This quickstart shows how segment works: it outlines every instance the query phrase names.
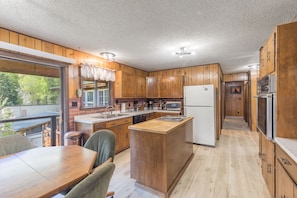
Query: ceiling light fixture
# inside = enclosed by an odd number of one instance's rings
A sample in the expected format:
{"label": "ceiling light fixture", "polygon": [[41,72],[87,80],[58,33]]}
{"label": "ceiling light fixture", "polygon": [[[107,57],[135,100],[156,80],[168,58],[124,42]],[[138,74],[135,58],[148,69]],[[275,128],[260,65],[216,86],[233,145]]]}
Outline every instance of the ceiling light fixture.
{"label": "ceiling light fixture", "polygon": [[180,50],[180,51],[172,53],[176,55],[177,55],[181,58],[186,55],[193,55],[196,53],[194,52],[188,52],[186,48],[185,47],[181,47]]}
{"label": "ceiling light fixture", "polygon": [[106,61],[111,62],[115,61],[115,56],[117,56],[113,53],[107,52],[103,52],[99,54],[106,60]]}

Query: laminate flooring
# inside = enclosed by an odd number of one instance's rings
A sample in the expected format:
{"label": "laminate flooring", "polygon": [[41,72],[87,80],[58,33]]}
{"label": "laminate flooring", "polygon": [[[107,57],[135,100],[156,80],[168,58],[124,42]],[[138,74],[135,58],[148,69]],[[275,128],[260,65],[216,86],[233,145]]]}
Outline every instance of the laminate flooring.
{"label": "laminate flooring", "polygon": [[[194,157],[182,176],[174,190],[170,196],[170,198],[256,198],[270,198],[270,196],[261,173],[261,162],[258,155],[258,133],[244,130],[238,130],[232,129],[222,129],[220,138],[215,147],[210,147],[198,145],[193,145],[194,153]],[[109,186],[109,190],[115,191],[115,198],[159,198],[163,196],[155,191],[148,191],[141,188],[135,184],[135,180],[130,178],[130,150],[128,149],[115,156],[115,160],[116,168]],[[231,122],[243,122],[239,119],[235,119]]]}

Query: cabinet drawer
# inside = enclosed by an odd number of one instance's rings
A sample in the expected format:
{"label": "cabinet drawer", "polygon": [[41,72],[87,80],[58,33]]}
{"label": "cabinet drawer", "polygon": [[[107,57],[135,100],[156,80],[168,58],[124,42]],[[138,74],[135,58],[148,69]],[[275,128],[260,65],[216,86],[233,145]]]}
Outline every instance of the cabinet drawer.
{"label": "cabinet drawer", "polygon": [[127,117],[129,118],[125,118],[111,121],[107,122],[106,123],[106,128],[110,128],[116,126],[128,123],[131,123],[132,125],[132,117]]}
{"label": "cabinet drawer", "polygon": [[294,181],[296,184],[297,182],[297,164],[279,147],[279,145],[276,145],[276,153],[277,159],[282,165],[287,172]]}
{"label": "cabinet drawer", "polygon": [[93,130],[94,132],[101,129],[105,129],[106,127],[105,128],[105,123],[104,122],[102,123],[98,123],[94,124],[93,128],[94,126]]}

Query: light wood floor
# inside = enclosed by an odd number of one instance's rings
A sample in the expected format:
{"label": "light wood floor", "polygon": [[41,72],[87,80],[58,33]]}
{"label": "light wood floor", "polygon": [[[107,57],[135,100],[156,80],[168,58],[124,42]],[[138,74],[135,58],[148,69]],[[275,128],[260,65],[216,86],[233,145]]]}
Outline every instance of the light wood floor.
{"label": "light wood floor", "polygon": [[[228,129],[223,129],[220,138],[215,148],[204,146],[194,145],[194,158],[184,173],[179,182],[170,196],[170,198],[232,198],[269,198],[270,196],[261,174],[261,167],[260,160],[258,156],[258,136],[257,132],[252,132],[245,130],[233,130],[228,124]],[[115,160],[116,168],[111,181],[109,189],[115,191],[115,198],[156,198],[163,197],[159,194],[151,191],[149,192],[137,187],[134,180],[130,178],[130,150],[128,149],[116,155]],[[245,125],[241,119],[231,120],[238,125],[240,121]]]}

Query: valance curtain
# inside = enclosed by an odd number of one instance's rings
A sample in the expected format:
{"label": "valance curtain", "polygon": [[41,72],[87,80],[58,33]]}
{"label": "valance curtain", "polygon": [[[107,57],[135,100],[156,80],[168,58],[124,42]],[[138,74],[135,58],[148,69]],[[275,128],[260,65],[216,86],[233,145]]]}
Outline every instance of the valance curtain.
{"label": "valance curtain", "polygon": [[94,65],[83,63],[85,64],[80,64],[81,66],[81,75],[86,78],[92,78],[95,80],[113,81],[115,81],[115,71],[98,67]]}

